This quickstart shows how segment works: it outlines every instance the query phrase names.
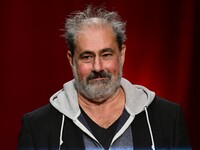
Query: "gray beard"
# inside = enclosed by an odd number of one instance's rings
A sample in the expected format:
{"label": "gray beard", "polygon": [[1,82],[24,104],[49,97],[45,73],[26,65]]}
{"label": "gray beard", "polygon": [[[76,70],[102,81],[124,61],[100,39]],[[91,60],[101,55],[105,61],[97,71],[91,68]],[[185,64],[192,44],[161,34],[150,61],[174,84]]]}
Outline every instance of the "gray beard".
{"label": "gray beard", "polygon": [[120,65],[119,72],[119,74],[115,77],[110,73],[105,73],[108,77],[105,78],[107,79],[95,80],[81,80],[78,75],[76,65],[74,65],[73,68],[73,73],[75,80],[75,86],[79,93],[89,100],[95,102],[100,103],[112,96],[117,90],[120,86],[120,84],[122,76],[122,65]]}

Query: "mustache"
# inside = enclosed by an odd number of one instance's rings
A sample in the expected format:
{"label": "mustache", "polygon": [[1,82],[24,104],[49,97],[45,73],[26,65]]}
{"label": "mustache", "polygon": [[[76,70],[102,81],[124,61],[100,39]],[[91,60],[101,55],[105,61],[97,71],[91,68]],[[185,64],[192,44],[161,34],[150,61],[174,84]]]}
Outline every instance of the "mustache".
{"label": "mustache", "polygon": [[106,77],[110,79],[111,79],[111,74],[107,72],[103,71],[98,72],[94,71],[93,72],[92,71],[88,77],[87,76],[87,81],[98,78],[106,78]]}

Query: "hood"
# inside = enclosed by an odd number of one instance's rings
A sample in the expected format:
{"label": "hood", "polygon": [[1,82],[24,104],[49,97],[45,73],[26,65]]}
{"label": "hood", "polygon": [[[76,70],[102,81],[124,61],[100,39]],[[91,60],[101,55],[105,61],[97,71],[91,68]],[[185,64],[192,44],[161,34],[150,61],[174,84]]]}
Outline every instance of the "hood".
{"label": "hood", "polygon": [[[155,96],[155,93],[142,86],[138,85],[134,85],[124,78],[122,78],[121,82],[121,86],[123,89],[125,93],[126,99],[126,105],[125,107],[128,112],[133,116],[141,112],[146,108],[144,107],[148,107],[149,105],[153,100]],[[77,93],[74,84],[75,84],[75,80],[74,79],[64,84],[64,88],[53,95],[50,99],[50,103],[60,112],[66,116],[73,120],[76,120],[80,114],[81,112],[79,107]]]}

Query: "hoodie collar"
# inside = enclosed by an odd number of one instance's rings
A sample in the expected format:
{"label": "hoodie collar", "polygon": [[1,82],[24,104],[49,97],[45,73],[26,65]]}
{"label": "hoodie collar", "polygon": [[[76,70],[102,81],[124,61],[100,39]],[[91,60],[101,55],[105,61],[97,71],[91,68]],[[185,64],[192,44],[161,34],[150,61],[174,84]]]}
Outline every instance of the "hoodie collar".
{"label": "hoodie collar", "polygon": [[[153,100],[155,96],[155,93],[142,86],[138,85],[134,85],[124,78],[122,78],[121,82],[121,86],[123,89],[125,93],[126,99],[126,103],[125,107],[127,110],[131,115],[135,115],[143,111],[145,107],[148,107],[149,105]],[[73,120],[76,120],[80,114],[81,112],[79,107],[78,100],[77,92],[74,85],[75,81],[74,79],[64,84],[64,88],[53,95],[50,99],[50,103],[60,112],[68,117]]]}
{"label": "hoodie collar", "polygon": [[145,107],[148,107],[149,105],[153,100],[155,96],[155,93],[151,91],[145,87],[140,85],[134,85],[124,78],[122,78],[121,85],[125,93],[126,99],[126,103],[125,107],[130,114],[132,115],[136,115],[143,111]]}

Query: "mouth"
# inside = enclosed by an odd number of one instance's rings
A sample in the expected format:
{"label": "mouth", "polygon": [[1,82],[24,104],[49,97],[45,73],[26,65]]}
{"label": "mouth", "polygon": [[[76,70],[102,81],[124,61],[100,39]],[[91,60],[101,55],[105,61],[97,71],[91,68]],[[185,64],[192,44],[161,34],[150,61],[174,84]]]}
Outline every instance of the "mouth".
{"label": "mouth", "polygon": [[92,72],[94,73],[90,74],[90,77],[89,75],[87,79],[88,83],[90,81],[106,81],[110,79],[111,77],[112,76],[108,73],[104,72]]}

